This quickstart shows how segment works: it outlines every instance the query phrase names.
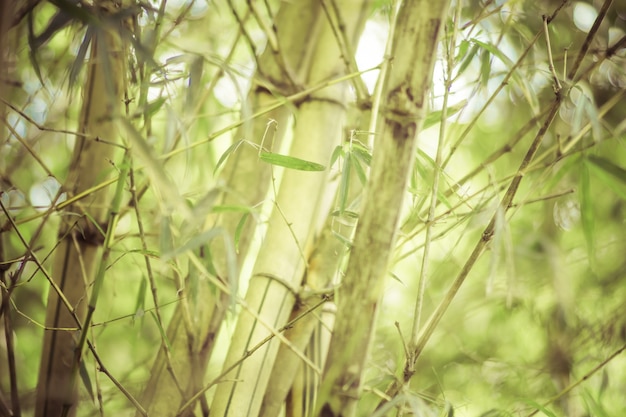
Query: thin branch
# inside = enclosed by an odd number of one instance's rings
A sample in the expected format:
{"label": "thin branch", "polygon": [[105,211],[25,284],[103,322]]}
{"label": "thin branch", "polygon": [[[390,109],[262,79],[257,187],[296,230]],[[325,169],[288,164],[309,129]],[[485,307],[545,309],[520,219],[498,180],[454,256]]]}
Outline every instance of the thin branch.
{"label": "thin branch", "polygon": [[568,79],[573,80],[581,64],[591,45],[592,41],[597,33],[603,20],[604,20],[609,8],[613,2],[613,0],[605,0],[605,1],[584,42],[579,52],[575,62],[568,74]]}
{"label": "thin branch", "polygon": [[90,138],[90,136],[79,132],[61,129],[58,129],[47,127],[37,122],[25,113],[6,100],[0,96],[0,101],[2,101],[5,105],[9,107],[19,115],[37,128],[42,131],[46,131],[58,133],[67,134],[79,137]]}
{"label": "thin branch", "polygon": [[562,88],[561,84],[555,70],[552,54],[550,40],[548,25],[548,18],[544,14],[543,19],[543,25],[546,41],[546,45],[548,57],[548,63],[549,69],[553,77],[554,87],[556,92],[561,92]]}

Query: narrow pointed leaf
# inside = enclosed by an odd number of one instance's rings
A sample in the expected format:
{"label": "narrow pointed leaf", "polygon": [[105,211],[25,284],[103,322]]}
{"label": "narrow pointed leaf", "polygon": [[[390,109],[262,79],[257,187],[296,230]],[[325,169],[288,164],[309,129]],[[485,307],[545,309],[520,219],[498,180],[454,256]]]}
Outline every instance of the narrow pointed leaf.
{"label": "narrow pointed leaf", "polygon": [[234,238],[234,242],[235,252],[239,254],[239,243],[243,229],[246,223],[246,221],[249,215],[249,213],[245,213],[241,218],[236,227]]}
{"label": "narrow pointed leaf", "polygon": [[343,149],[341,145],[338,145],[334,150],[331,156],[330,163],[330,167],[331,165],[332,167],[339,157],[344,155]]}
{"label": "narrow pointed leaf", "polygon": [[362,161],[368,166],[370,166],[371,165],[372,155],[370,150],[365,147],[361,146],[355,143],[352,147],[352,151],[351,153]]}
{"label": "narrow pointed leaf", "polygon": [[169,252],[162,254],[162,259],[166,261],[175,257],[185,252],[194,250],[204,245],[213,239],[221,233],[222,229],[218,228],[213,228],[199,234],[190,239],[189,241],[180,247],[173,250]]}
{"label": "narrow pointed leaf", "polygon": [[93,387],[90,379],[89,374],[86,368],[85,363],[82,359],[79,366],[79,371],[80,377],[93,403],[94,401],[95,403],[95,399],[93,391]]}
{"label": "narrow pointed leaf", "polygon": [[236,212],[250,213],[254,212],[254,209],[248,206],[230,205],[215,205],[214,207],[213,205],[211,212],[213,213]]}
{"label": "narrow pointed leaf", "polygon": [[[428,128],[440,122],[442,115],[442,110],[430,112],[424,121],[424,129]],[[447,117],[450,117],[457,113],[467,105],[467,100],[462,100],[461,102],[455,105],[448,107],[447,112]]]}
{"label": "narrow pointed leaf", "polygon": [[352,161],[350,157],[350,153],[348,153],[345,158],[342,172],[339,193],[340,212],[344,211],[346,207],[347,200],[349,189],[350,176]]}
{"label": "narrow pointed leaf", "polygon": [[612,176],[622,184],[626,186],[626,169],[620,166],[605,158],[591,155],[587,160],[589,162],[594,166],[598,167],[603,171]]}
{"label": "narrow pointed leaf", "polygon": [[214,174],[215,174],[221,165],[225,162],[229,155],[235,152],[238,148],[244,141],[243,140],[239,140],[235,142],[222,154],[222,155],[218,161],[214,170]]}
{"label": "narrow pointed leaf", "polygon": [[267,152],[260,152],[260,159],[265,162],[269,163],[273,165],[280,166],[287,168],[292,169],[303,171],[323,171],[326,169],[323,165],[313,162],[290,156]]}
{"label": "narrow pointed leaf", "polygon": [[155,100],[147,104],[146,108],[145,109],[145,114],[150,117],[155,115],[160,109],[167,100],[165,97],[160,97]]}
{"label": "narrow pointed leaf", "polygon": [[473,45],[469,53],[466,55],[457,72],[456,77],[458,77],[463,74],[468,67],[470,65],[479,49],[478,45]]}
{"label": "narrow pointed leaf", "polygon": [[514,65],[512,61],[499,49],[495,45],[484,42],[473,38],[472,41],[475,44],[479,46],[490,54],[495,56],[501,61],[508,67],[512,67]]}
{"label": "narrow pointed leaf", "polygon": [[616,194],[620,196],[622,199],[626,200],[626,170],[607,159],[595,156],[591,156],[585,160],[586,164],[595,177],[602,181],[606,185]]}
{"label": "narrow pointed leaf", "polygon": [[594,224],[593,201],[592,192],[590,184],[590,179],[589,170],[586,164],[583,164],[581,174],[581,218],[583,231],[587,245],[588,253],[591,260],[594,253]]}
{"label": "narrow pointed leaf", "polygon": [[367,181],[367,177],[365,171],[361,165],[358,159],[354,158],[352,158],[353,164],[354,169],[362,185],[365,185]]}
{"label": "narrow pointed leaf", "polygon": [[147,280],[144,276],[142,280],[141,279],[140,287],[137,294],[135,309],[134,310],[136,313],[141,311],[145,311],[145,299],[147,287]]}
{"label": "narrow pointed leaf", "polygon": [[162,339],[167,347],[168,351],[172,352],[173,351],[172,346],[168,338],[165,330],[162,326],[158,319],[158,318],[154,312],[155,311],[151,311],[150,313],[153,319],[154,320],[159,331]]}

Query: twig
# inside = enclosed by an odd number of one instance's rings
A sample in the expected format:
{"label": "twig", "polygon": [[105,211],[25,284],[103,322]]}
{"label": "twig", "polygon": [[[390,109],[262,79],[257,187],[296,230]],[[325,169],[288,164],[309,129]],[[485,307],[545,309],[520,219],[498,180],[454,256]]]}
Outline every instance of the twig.
{"label": "twig", "polygon": [[0,97],[0,100],[23,118],[40,130],[45,131],[67,134],[79,137],[89,138],[90,136],[79,132],[67,130],[51,128],[45,126],[40,124],[9,102],[4,99]]}
{"label": "twig", "polygon": [[555,92],[560,93],[562,87],[557,74],[556,73],[553,61],[549,34],[548,23],[548,17],[544,15],[542,18],[543,20],[543,25],[546,41],[546,45],[548,57],[548,63],[549,69],[553,77],[554,86]]}
{"label": "twig", "polygon": [[613,1],[614,0],[605,0],[605,1],[594,22],[579,52],[575,62],[570,71],[568,75],[568,79],[573,80],[581,64],[591,45],[593,39],[597,33],[598,30],[607,13],[609,8]]}

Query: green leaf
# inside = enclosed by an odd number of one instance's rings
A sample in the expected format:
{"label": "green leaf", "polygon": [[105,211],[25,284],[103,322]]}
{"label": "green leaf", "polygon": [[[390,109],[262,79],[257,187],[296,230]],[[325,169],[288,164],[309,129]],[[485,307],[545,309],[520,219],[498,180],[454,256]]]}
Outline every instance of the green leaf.
{"label": "green leaf", "polygon": [[85,363],[82,359],[80,362],[79,369],[79,373],[82,381],[85,387],[88,392],[92,402],[95,402],[95,400],[93,392],[93,387],[90,380],[89,374],[86,368]]}
{"label": "green leaf", "polygon": [[331,156],[330,162],[330,166],[333,166],[337,160],[340,156],[344,156],[343,147],[340,145],[339,145],[335,147]]}
{"label": "green leaf", "polygon": [[239,140],[235,142],[222,154],[222,155],[218,161],[215,168],[213,173],[215,174],[219,168],[225,161],[231,153],[235,152],[244,141],[243,140]]}
{"label": "green leaf", "polygon": [[469,50],[470,42],[466,40],[462,40],[459,45],[458,50],[458,52],[454,59],[454,62],[458,62],[465,57],[468,50]]}
{"label": "green leaf", "polygon": [[[442,110],[437,110],[439,111],[434,111],[429,113],[424,121],[423,125],[423,129],[428,128],[440,122],[442,117]],[[466,99],[453,106],[449,106],[447,110],[447,117],[450,117],[457,113],[467,105],[467,101]]]}
{"label": "green leaf", "polygon": [[353,144],[351,148],[351,153],[362,161],[368,166],[370,166],[371,165],[372,155],[369,149],[361,145],[354,143]]}
{"label": "green leaf", "polygon": [[165,331],[158,319],[158,318],[153,310],[150,313],[155,322],[160,333],[161,337],[164,342],[166,346],[168,351],[171,352],[173,351],[172,347]]}
{"label": "green leaf", "polygon": [[91,401],[95,402],[96,400],[93,395],[93,387],[91,384],[91,380],[89,377],[89,372],[87,372],[87,368],[85,366],[85,361],[80,361],[80,364],[78,368],[78,373],[80,374],[80,378],[83,382],[84,385],[85,383],[85,388],[89,394],[90,398],[91,396]]}
{"label": "green leaf", "polygon": [[90,213],[86,212],[84,214],[85,216],[89,221],[103,237],[106,236],[106,232],[103,230],[101,226]]}
{"label": "green leaf", "polygon": [[480,72],[481,76],[480,78],[480,82],[482,86],[486,86],[489,80],[489,78],[491,71],[490,53],[487,51],[485,49],[481,55],[481,68]]}
{"label": "green leaf", "polygon": [[161,254],[165,253],[169,253],[173,252],[173,238],[171,228],[171,217],[168,215],[164,215],[161,219],[160,224],[161,228],[160,233],[160,243],[159,247]]}
{"label": "green leaf", "polygon": [[588,411],[591,411],[590,415],[592,415],[595,417],[610,417],[610,415],[604,407],[604,405],[602,401],[594,399],[593,395],[587,390],[583,391],[583,396],[585,404]]}
{"label": "green leaf", "polygon": [[136,303],[134,311],[137,312],[146,310],[145,309],[145,298],[147,287],[147,280],[144,276],[142,280],[141,279],[140,287],[138,291],[136,299]]}
{"label": "green leaf", "polygon": [[187,243],[180,247],[168,252],[162,254],[162,259],[165,261],[169,260],[185,252],[194,250],[204,245],[213,239],[221,233],[222,233],[222,229],[218,228],[212,228],[197,235],[190,239]]}
{"label": "green leaf", "polygon": [[342,212],[336,210],[332,212],[331,215],[337,217],[342,216],[355,219],[358,219],[359,215],[357,212],[346,210]]}
{"label": "green leaf", "polygon": [[234,238],[234,242],[235,252],[239,254],[239,243],[241,235],[247,219],[249,215],[249,213],[245,213],[241,218],[236,227]]}
{"label": "green leaf", "polygon": [[146,108],[145,109],[145,114],[150,117],[157,113],[163,105],[167,100],[165,97],[160,97],[155,100],[147,104]]}
{"label": "green leaf", "polygon": [[78,51],[76,58],[72,63],[69,74],[68,81],[70,88],[75,85],[76,85],[78,77],[86,61],[86,56],[90,46],[93,38],[95,34],[95,30],[92,26],[88,26]]}
{"label": "green leaf", "polygon": [[294,157],[268,152],[261,152],[259,157],[263,161],[269,163],[273,165],[281,166],[286,168],[298,170],[303,171],[323,171],[326,169],[323,165],[313,162],[304,160]]}
{"label": "green leaf", "polygon": [[555,413],[554,413],[549,410],[544,406],[531,399],[522,399],[522,401],[530,405],[535,408],[535,409],[540,411],[545,415],[549,417],[557,417]]}
{"label": "green leaf", "polygon": [[333,230],[333,235],[348,248],[352,248],[352,244],[351,240],[334,231]]}
{"label": "green leaf", "polygon": [[475,45],[479,45],[483,49],[499,59],[509,68],[513,66],[514,64],[503,52],[494,45],[487,43],[481,41],[474,38],[470,39]]}
{"label": "green leaf", "polygon": [[352,162],[351,161],[350,153],[347,153],[344,161],[339,191],[339,200],[340,212],[344,211],[346,207],[349,189],[350,175]]}
{"label": "green leaf", "polygon": [[211,211],[214,213],[235,212],[251,213],[255,211],[255,209],[251,207],[247,206],[231,205],[216,205],[214,206],[213,206]]}
{"label": "green leaf", "polygon": [[362,185],[366,185],[367,177],[365,171],[358,160],[353,158],[352,160],[353,162],[353,166],[358,177]]}
{"label": "green leaf", "polygon": [[590,178],[589,171],[587,164],[583,164],[581,172],[581,218],[583,231],[587,245],[589,260],[593,259],[594,249],[594,222],[595,218],[593,210],[593,201],[592,192],[590,184]]}
{"label": "green leaf", "polygon": [[621,187],[626,186],[626,170],[620,166],[605,158],[591,155],[586,160],[589,166],[599,178],[615,192],[623,198],[626,199],[626,191]]}
{"label": "green leaf", "polygon": [[466,55],[457,72],[455,78],[458,77],[463,74],[468,67],[471,63],[476,55],[479,49],[478,45],[474,44],[469,53],[469,54]]}
{"label": "green leaf", "polygon": [[392,279],[396,281],[403,286],[406,287],[406,285],[399,277],[399,276],[392,272],[391,271],[390,275]]}

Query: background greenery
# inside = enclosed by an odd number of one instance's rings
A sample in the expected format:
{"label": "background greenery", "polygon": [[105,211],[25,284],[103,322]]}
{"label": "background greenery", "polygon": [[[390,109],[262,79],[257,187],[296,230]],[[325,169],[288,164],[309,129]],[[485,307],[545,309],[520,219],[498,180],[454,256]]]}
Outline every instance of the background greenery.
{"label": "background greenery", "polygon": [[[524,178],[510,211],[496,216],[495,236],[470,273],[417,362],[417,374],[391,404],[416,415],[449,415],[466,416],[529,415],[538,407],[547,416],[618,416],[626,410],[626,359],[622,352],[626,342],[626,239],[625,58],[626,2],[567,2],[548,28],[553,67],[565,88],[561,106]],[[260,53],[270,46],[257,20],[247,17],[242,27],[235,17],[250,14],[249,2],[220,0],[136,3],[126,9],[133,23],[129,37],[126,117],[145,141],[151,156],[133,160],[133,171],[145,233],[140,233],[130,194],[126,191],[104,283],[89,335],[107,369],[132,394],[140,398],[162,339],[153,304],[144,256],[151,258],[163,323],[168,323],[179,299],[177,277],[187,275],[186,250],[195,249],[181,230],[200,233],[205,227],[205,217],[190,219],[177,210],[197,206],[219,186],[220,157],[237,155],[230,145],[248,137],[235,137],[231,126],[251,114],[246,101]],[[452,3],[439,47],[426,129],[421,133],[391,265],[381,296],[381,302],[358,415],[371,415],[392,380],[401,376],[405,358],[404,344],[410,335],[421,270],[427,278],[423,316],[429,317],[460,270],[498,207],[504,187],[516,172],[555,95],[542,17],[560,7],[561,1],[468,1]],[[21,409],[28,416],[34,407],[49,284],[26,254],[15,228],[49,269],[58,239],[59,217],[68,214],[48,207],[55,199],[60,204],[73,148],[82,101],[85,71],[81,54],[89,24],[65,1],[38,3],[18,20],[20,8],[5,39],[2,97],[4,108],[0,166],[2,204],[16,221],[14,225],[1,215],[3,329],[9,324],[14,339],[0,342],[0,386],[5,404],[10,404],[9,352],[14,352]],[[132,415],[136,410],[85,353],[86,376],[81,377],[79,415]],[[395,4],[387,0],[373,3],[356,57],[362,72],[368,56],[385,58],[372,45],[384,46]],[[352,88],[342,144],[355,136],[368,150],[377,136],[366,132],[368,114]],[[239,275],[238,292],[243,296],[277,190],[272,187],[262,205],[246,208],[260,220],[253,246]],[[219,374],[241,308],[235,304],[227,311],[205,378],[207,382]],[[608,11],[591,40],[574,87],[568,74],[600,10],[608,4]],[[441,174],[436,207],[428,223],[437,141],[443,135]],[[336,186],[346,165],[342,160],[322,161]],[[267,1],[262,6],[264,22],[270,22],[284,2]],[[428,266],[422,270],[424,247],[429,247]],[[270,151],[287,154],[290,134],[281,148]],[[343,205],[341,192],[332,203],[336,211]],[[449,118],[441,120],[444,96]],[[123,163],[121,157],[111,162],[118,171]],[[275,168],[275,181],[280,182],[282,168]],[[169,184],[152,174],[161,170]]]}

